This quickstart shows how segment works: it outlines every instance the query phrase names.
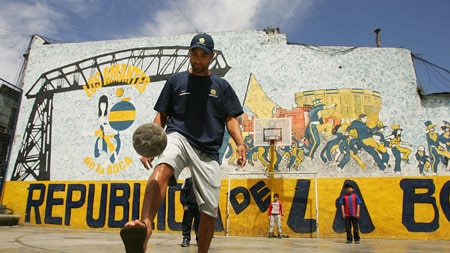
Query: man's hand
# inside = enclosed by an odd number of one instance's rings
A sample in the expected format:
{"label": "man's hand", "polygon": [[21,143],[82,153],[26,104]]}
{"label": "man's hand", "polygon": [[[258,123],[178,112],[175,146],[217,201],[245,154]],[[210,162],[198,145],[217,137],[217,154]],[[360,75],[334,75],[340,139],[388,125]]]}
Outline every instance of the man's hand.
{"label": "man's hand", "polygon": [[144,167],[148,170],[151,168],[153,168],[152,163],[152,162],[154,159],[154,157],[149,158],[147,157],[141,157],[140,160]]}
{"label": "man's hand", "polygon": [[240,144],[237,146],[237,150],[239,157],[237,162],[240,167],[244,167],[246,163],[246,145],[244,144]]}
{"label": "man's hand", "polygon": [[246,162],[246,150],[247,148],[243,140],[242,135],[241,128],[238,121],[237,117],[232,116],[228,116],[226,120],[226,127],[231,136],[235,142],[237,146],[237,150],[239,158],[238,159],[237,164],[242,167],[245,166]]}

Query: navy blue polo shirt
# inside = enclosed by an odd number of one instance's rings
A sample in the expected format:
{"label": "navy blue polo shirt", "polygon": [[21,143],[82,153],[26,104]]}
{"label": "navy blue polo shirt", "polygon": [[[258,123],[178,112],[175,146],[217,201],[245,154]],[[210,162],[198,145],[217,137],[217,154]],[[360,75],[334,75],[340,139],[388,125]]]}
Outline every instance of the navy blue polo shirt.
{"label": "navy blue polo shirt", "polygon": [[225,129],[226,118],[230,116],[237,117],[243,113],[243,109],[235,92],[227,81],[213,74],[209,76],[196,76],[186,71],[172,75],[167,81],[154,107],[155,111],[165,113],[169,116],[166,125],[166,133],[177,132],[185,136],[191,145],[200,150],[208,154],[217,161],[219,161],[219,155],[218,151],[222,143]]}

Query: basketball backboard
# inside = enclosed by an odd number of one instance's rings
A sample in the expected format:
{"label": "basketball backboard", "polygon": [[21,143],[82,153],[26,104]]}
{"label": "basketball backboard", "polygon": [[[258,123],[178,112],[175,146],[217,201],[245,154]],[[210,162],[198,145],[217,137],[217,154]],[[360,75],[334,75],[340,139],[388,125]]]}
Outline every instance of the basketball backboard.
{"label": "basketball backboard", "polygon": [[274,141],[276,145],[280,145],[289,146],[291,145],[291,118],[259,118],[254,120],[254,146],[270,146],[271,141]]}

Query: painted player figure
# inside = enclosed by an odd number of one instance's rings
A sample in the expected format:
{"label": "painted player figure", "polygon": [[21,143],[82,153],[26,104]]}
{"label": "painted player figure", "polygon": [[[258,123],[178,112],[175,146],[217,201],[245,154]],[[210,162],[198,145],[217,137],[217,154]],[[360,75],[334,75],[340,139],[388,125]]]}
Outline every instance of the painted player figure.
{"label": "painted player figure", "polygon": [[430,159],[432,174],[436,176],[438,169],[438,164],[440,163],[441,157],[439,153],[439,139],[438,141],[439,136],[437,132],[435,131],[437,126],[430,121],[426,121],[425,123],[426,129],[426,134],[427,142],[429,150]]}
{"label": "painted player figure", "polygon": [[378,148],[378,144],[373,137],[374,132],[380,128],[376,126],[370,129],[367,125],[368,118],[366,114],[361,114],[358,116],[358,120],[354,120],[346,129],[348,131],[352,130],[356,130],[359,141],[360,140],[359,144],[365,151],[371,155],[376,163],[380,170],[384,171],[387,166],[382,160],[376,150]]}
{"label": "painted player figure", "polygon": [[[314,154],[320,144],[320,133],[329,126],[324,122],[322,118],[321,111],[327,109],[331,108],[336,107],[336,104],[327,105],[323,104],[321,99],[315,99],[311,102],[313,103],[313,107],[309,113],[310,122],[305,131],[305,136],[308,141],[308,149],[309,151],[307,155],[311,158],[314,158]],[[325,133],[325,137],[329,136]],[[331,135],[331,128],[330,133]]]}
{"label": "painted player figure", "polygon": [[397,175],[401,172],[401,161],[405,161],[405,162],[409,163],[409,156],[412,152],[410,148],[405,147],[405,145],[412,146],[411,144],[402,140],[401,135],[403,130],[398,124],[394,124],[391,128],[392,128],[392,134],[386,137],[386,140],[389,140],[390,144],[389,144],[392,152],[395,159],[395,163],[394,170]]}
{"label": "painted player figure", "polygon": [[320,154],[321,159],[324,163],[333,161],[331,153],[333,149],[339,146],[339,145],[345,138],[344,134],[342,132],[342,127],[339,123],[338,125],[336,125],[332,131],[333,136],[332,140],[331,137],[327,142],[325,146],[322,150]]}
{"label": "painted player figure", "polygon": [[415,157],[418,163],[418,166],[420,175],[425,176],[424,171],[428,171],[431,164],[430,165],[429,157],[425,152],[425,147],[422,145],[420,145],[417,150]]}
{"label": "painted player figure", "polygon": [[[159,157],[158,162],[147,182],[142,208],[141,220],[128,221],[120,232],[128,253],[145,252],[148,241],[152,233],[152,223],[165,196],[168,184],[175,185],[179,175],[185,167],[190,167],[194,187],[194,191],[201,214],[199,229],[198,252],[203,253],[208,252],[213,237],[218,209],[218,204],[221,181],[221,176],[219,164],[219,152],[226,127],[237,146],[238,157],[238,165],[244,166],[246,162],[246,147],[244,143],[238,118],[244,111],[231,85],[225,80],[211,73],[208,67],[214,57],[214,43],[212,37],[207,34],[198,34],[192,38],[189,54],[190,62],[192,68],[188,71],[182,72],[172,75],[167,81],[154,107],[157,112],[153,122],[165,128],[167,135],[167,147]],[[153,157],[141,157],[142,164],[148,169],[152,166]]]}
{"label": "painted player figure", "polygon": [[270,204],[268,209],[269,223],[269,233],[268,237],[270,238],[274,237],[274,226],[276,223],[277,227],[278,233],[278,238],[281,238],[282,234],[282,230],[281,221],[284,214],[283,206],[280,200],[279,202],[279,196],[276,192],[273,196],[273,200]]}
{"label": "painted player figure", "polygon": [[443,132],[443,133],[439,135],[439,152],[441,156],[441,161],[443,165],[444,168],[448,171],[450,170],[450,166],[449,162],[450,158],[450,123],[446,121],[442,121],[444,122],[444,124],[441,128]]}

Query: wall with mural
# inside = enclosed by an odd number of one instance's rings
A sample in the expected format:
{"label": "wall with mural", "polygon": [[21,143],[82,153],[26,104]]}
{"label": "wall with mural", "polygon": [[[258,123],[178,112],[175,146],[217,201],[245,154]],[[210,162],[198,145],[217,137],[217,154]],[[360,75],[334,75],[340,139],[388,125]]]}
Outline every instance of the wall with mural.
{"label": "wall with mural", "polygon": [[[267,34],[262,31],[212,33],[218,52],[211,65],[212,71],[230,82],[241,100],[245,112],[240,121],[247,146],[248,163],[243,169],[236,166],[236,147],[229,135],[225,136],[220,152],[223,181],[219,218],[215,229],[231,235],[266,235],[268,228],[267,209],[271,193],[278,192],[287,209],[283,223],[286,233],[295,237],[343,237],[343,225],[336,200],[340,196],[344,182],[352,181],[364,201],[361,222],[361,231],[365,237],[382,238],[450,239],[450,164],[450,95],[444,94],[422,97],[418,96],[414,70],[410,53],[407,49],[393,48],[329,47],[288,44],[284,34]],[[137,127],[152,120],[155,114],[153,107],[166,80],[171,74],[189,69],[188,47],[192,34],[174,36],[141,38],[123,40],[49,45],[37,40],[33,42],[24,81],[23,94],[16,132],[8,165],[2,203],[22,215],[21,220],[35,225],[80,228],[117,229],[130,219],[138,217],[146,179],[151,172],[144,169],[132,147],[131,136]],[[272,161],[268,143],[255,142],[261,133],[255,126],[256,119],[275,119],[290,118],[290,145],[276,145]],[[178,187],[171,188],[155,222],[155,228],[160,231],[179,232],[181,219]],[[179,184],[188,175],[187,171],[180,176]]]}

